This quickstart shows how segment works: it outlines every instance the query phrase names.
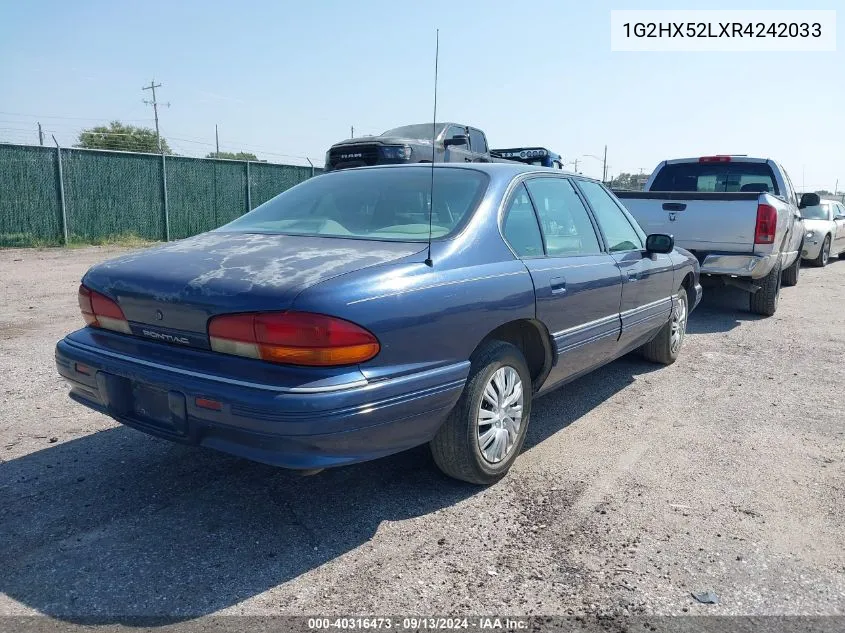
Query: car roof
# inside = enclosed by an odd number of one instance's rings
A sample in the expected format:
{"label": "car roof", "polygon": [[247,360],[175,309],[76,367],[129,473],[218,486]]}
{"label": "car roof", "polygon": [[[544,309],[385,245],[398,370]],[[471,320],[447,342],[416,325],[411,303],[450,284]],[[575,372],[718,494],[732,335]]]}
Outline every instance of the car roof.
{"label": "car roof", "polygon": [[[554,168],[529,165],[522,163],[489,163],[475,162],[473,163],[438,163],[434,164],[434,169],[463,169],[483,172],[497,178],[510,177],[526,173],[548,174],[552,173],[569,177],[576,177],[587,180],[599,182],[595,179],[571,172]],[[432,169],[431,163],[415,163],[411,164],[401,164],[366,166],[330,171],[325,175],[342,172],[387,169]]]}

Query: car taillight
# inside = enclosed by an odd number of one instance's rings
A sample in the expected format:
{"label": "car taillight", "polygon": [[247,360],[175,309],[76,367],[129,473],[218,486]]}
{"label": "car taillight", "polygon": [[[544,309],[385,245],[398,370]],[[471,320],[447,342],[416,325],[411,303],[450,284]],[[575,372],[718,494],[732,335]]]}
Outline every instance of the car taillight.
{"label": "car taillight", "polygon": [[131,334],[131,330],[122,310],[115,301],[80,284],[78,295],[78,300],[81,311],[87,325],[119,332]]}
{"label": "car taillight", "polygon": [[700,157],[698,160],[699,163],[722,163],[731,162],[731,155],[716,155],[714,156],[710,156]]}
{"label": "car taillight", "polygon": [[758,204],[757,213],[754,244],[771,244],[774,242],[777,225],[777,211],[775,207],[767,204]]}
{"label": "car taillight", "polygon": [[319,314],[300,312],[284,312],[223,315],[212,318],[209,323],[208,330],[212,350],[223,353],[232,354],[278,363],[313,366],[330,366],[356,364],[372,359],[381,349],[375,336],[363,328],[346,320]]}

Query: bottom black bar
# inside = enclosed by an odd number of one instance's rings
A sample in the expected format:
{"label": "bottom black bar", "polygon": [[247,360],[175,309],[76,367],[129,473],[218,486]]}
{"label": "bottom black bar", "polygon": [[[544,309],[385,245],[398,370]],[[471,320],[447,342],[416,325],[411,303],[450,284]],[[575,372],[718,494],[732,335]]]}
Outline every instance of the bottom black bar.
{"label": "bottom black bar", "polygon": [[845,616],[640,616],[623,618],[533,616],[205,616],[176,618],[170,617],[100,617],[0,616],[0,631],[20,633],[201,633],[309,633],[317,631],[399,631],[403,632],[460,631],[475,633],[490,631],[522,631],[534,633],[605,632],[644,633],[840,633],[845,632]]}

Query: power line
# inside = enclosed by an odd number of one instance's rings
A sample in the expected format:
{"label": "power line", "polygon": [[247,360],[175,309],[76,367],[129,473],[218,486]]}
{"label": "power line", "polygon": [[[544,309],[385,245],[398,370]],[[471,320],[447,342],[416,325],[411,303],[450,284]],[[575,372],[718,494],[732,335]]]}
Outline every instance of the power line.
{"label": "power line", "polygon": [[[95,132],[83,129],[78,131],[75,137],[85,133],[96,137],[124,137],[123,144],[128,148],[148,148],[145,143],[135,138],[135,134],[124,132],[114,132],[107,129],[101,132]],[[265,146],[254,146],[250,144],[244,144],[234,141],[226,145],[232,151],[254,150],[260,153],[285,158],[294,158],[302,160],[320,160],[315,157],[310,157],[306,154],[293,155],[267,150]],[[206,140],[202,140],[195,137],[168,137],[168,140],[178,141],[200,146],[214,148],[215,144]],[[26,128],[4,128],[0,127],[0,131],[18,132],[20,136],[33,134],[34,130]],[[48,133],[58,133],[54,130],[44,130]]]}
{"label": "power line", "polygon": [[[79,123],[73,123],[49,121],[40,121],[45,125],[52,127],[73,130],[78,130],[80,125]],[[37,125],[40,120],[34,120],[30,121],[20,120],[0,119],[0,123],[12,125]],[[131,121],[126,119],[118,119],[122,124]],[[96,120],[102,125],[108,125],[101,120]],[[153,122],[153,119],[147,119],[147,123]],[[135,126],[138,127],[145,127],[143,126]]]}
{"label": "power line", "polygon": [[[78,117],[56,116],[37,114],[6,112],[0,111],[0,115],[14,116],[29,117],[35,119],[53,119],[68,120],[91,121],[110,121],[114,119],[114,117]],[[153,119],[146,118],[144,119],[122,119],[122,120],[131,122],[152,121]]]}

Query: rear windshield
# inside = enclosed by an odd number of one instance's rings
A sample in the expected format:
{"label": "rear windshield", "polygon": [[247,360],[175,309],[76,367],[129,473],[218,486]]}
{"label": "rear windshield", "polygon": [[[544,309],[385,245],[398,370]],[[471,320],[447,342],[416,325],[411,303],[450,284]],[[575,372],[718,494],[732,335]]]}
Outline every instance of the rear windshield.
{"label": "rear windshield", "polygon": [[[408,167],[404,168],[352,169],[329,173],[308,180],[284,192],[241,217],[217,230],[231,232],[285,234],[362,238],[397,241],[423,241],[428,239],[432,176],[432,169]],[[487,175],[475,170],[437,167],[434,171],[434,203],[431,218],[431,235],[435,238],[452,234],[473,211],[482,197],[488,182]]]}
{"label": "rear windshield", "polygon": [[765,192],[780,195],[771,168],[765,163],[729,162],[727,163],[686,163],[666,164],[658,173],[649,191],[710,192]]}

